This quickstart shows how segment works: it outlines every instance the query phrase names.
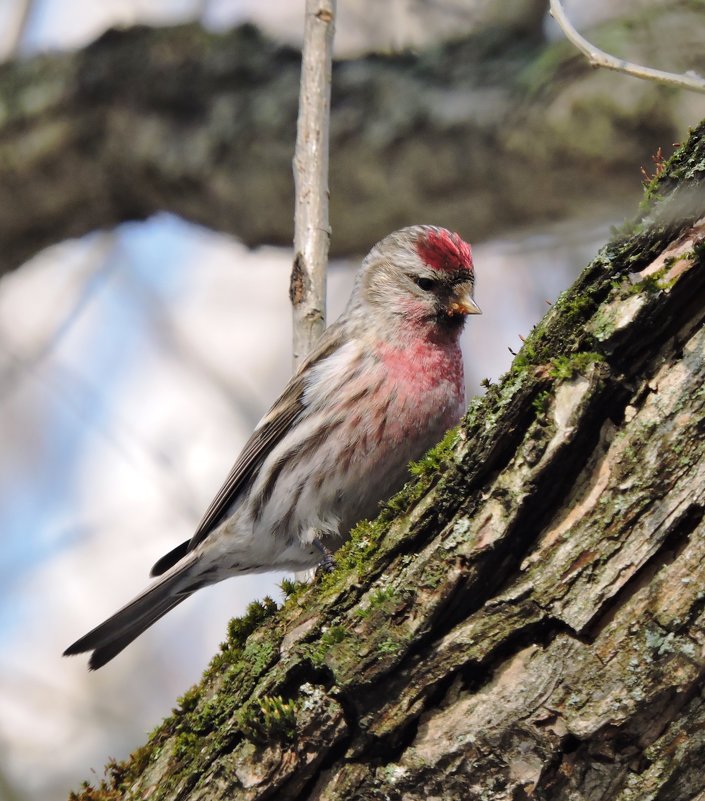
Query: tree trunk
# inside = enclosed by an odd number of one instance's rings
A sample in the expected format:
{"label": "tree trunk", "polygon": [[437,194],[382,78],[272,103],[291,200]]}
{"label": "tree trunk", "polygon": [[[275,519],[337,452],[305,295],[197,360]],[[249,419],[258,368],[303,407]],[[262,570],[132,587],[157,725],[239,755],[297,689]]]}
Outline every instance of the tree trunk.
{"label": "tree trunk", "polygon": [[460,429],[415,467],[416,479],[372,523],[362,524],[339,554],[336,572],[294,592],[279,610],[268,599],[231,624],[230,638],[199,684],[185,695],[176,711],[125,764],[112,764],[101,788],[83,790],[81,799],[304,799],[311,801],[546,799],[682,801],[705,797],[705,708],[702,683],[705,658],[705,123],[652,184],[650,207],[635,224],[604,249],[532,332],[508,375],[473,402]]}
{"label": "tree trunk", "polygon": [[[15,267],[42,248],[67,238],[167,210],[209,227],[234,234],[249,245],[292,243],[293,184],[291,171],[297,111],[300,52],[272,42],[249,25],[218,36],[193,25],[165,29],[136,28],[109,32],[83,51],[46,56],[0,66],[0,274]],[[512,225],[571,216],[606,200],[613,204],[639,191],[639,165],[650,165],[650,154],[681,137],[687,114],[688,95],[640,81],[590,69],[582,55],[564,41],[548,43],[534,33],[507,27],[488,30],[415,54],[363,57],[334,64],[331,116],[331,255],[361,254],[395,227],[422,222],[441,222],[477,242]],[[621,20],[590,34],[638,61],[705,71],[705,15],[689,0],[674,0],[644,18]]]}

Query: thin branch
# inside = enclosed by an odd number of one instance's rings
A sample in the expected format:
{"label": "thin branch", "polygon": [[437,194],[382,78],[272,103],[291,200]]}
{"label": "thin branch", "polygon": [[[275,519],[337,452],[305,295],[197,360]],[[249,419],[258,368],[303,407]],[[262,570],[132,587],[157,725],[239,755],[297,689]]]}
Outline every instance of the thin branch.
{"label": "thin branch", "polygon": [[33,0],[19,0],[13,22],[11,23],[10,30],[6,32],[6,36],[7,44],[3,55],[6,60],[10,60],[16,58],[19,53],[30,19],[34,4]]}
{"label": "thin branch", "polygon": [[330,236],[328,209],[328,166],[331,71],[336,0],[306,0],[306,12],[296,146],[293,164],[296,194],[295,215],[294,261],[291,278],[290,294],[293,310],[293,345],[294,367],[304,358],[325,328],[326,267]]}
{"label": "thin branch", "polygon": [[678,88],[683,88],[698,92],[705,93],[705,80],[692,71],[682,74],[678,74],[659,70],[635,64],[608,54],[593,45],[578,33],[567,17],[560,0],[550,0],[550,12],[569,41],[587,57],[590,64],[595,67],[603,67],[630,75],[639,78],[653,81]]}

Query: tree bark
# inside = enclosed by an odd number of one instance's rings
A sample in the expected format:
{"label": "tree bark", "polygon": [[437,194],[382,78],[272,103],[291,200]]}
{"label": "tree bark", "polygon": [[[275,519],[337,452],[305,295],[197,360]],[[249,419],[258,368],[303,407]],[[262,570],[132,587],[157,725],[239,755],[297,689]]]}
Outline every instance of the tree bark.
{"label": "tree bark", "polygon": [[606,246],[530,335],[508,374],[471,405],[462,426],[414,469],[417,478],[371,523],[362,525],[339,553],[336,571],[295,592],[278,611],[272,601],[253,605],[247,617],[233,621],[229,639],[205,675],[129,762],[111,765],[102,787],[83,789],[81,799],[306,799],[312,801],[546,799],[683,801],[703,797],[705,745],[705,347],[705,127],[703,123],[650,188],[651,200],[636,223]]}
{"label": "tree bark", "polygon": [[[64,239],[165,210],[238,237],[249,245],[292,243],[292,168],[301,54],[268,40],[249,25],[219,36],[192,25],[166,29],[135,28],[110,32],[81,52],[50,55],[0,66],[0,274],[16,267],[41,248]],[[681,136],[685,104],[682,94],[624,77],[594,73],[567,42],[545,43],[533,31],[494,28],[417,54],[367,57],[335,63],[331,116],[331,191],[332,255],[359,254],[393,229],[412,223],[435,222],[457,229],[476,242],[511,225],[567,216],[639,192],[639,165],[650,165],[650,154]],[[679,0],[647,20],[620,21],[602,32],[635,59],[651,62],[654,57],[653,29],[659,30],[659,63],[704,70],[705,18],[691,2]]]}

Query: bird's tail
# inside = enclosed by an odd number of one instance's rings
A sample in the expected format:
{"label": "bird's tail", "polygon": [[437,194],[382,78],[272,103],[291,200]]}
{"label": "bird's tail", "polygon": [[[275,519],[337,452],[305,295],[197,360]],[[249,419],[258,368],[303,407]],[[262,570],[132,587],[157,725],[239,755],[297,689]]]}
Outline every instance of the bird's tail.
{"label": "bird's tail", "polygon": [[173,569],[105,621],[86,634],[67,648],[62,655],[67,656],[93,651],[89,661],[89,670],[95,670],[106,664],[155,622],[206,583],[193,569],[198,562],[194,559]]}

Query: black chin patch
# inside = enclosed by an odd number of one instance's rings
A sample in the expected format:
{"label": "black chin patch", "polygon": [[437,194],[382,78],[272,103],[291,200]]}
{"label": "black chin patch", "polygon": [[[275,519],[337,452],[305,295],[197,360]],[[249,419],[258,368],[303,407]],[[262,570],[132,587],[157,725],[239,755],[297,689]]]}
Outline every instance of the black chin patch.
{"label": "black chin patch", "polygon": [[447,330],[456,330],[462,328],[465,322],[465,316],[461,314],[455,314],[444,311],[438,313],[437,318],[440,325]]}

